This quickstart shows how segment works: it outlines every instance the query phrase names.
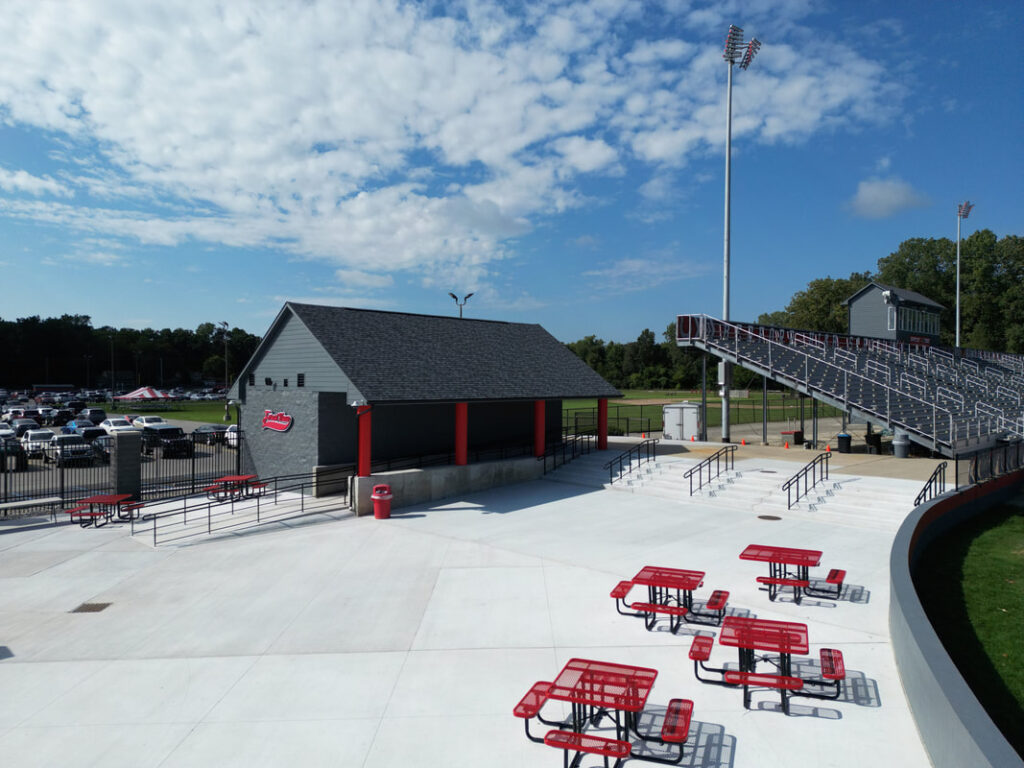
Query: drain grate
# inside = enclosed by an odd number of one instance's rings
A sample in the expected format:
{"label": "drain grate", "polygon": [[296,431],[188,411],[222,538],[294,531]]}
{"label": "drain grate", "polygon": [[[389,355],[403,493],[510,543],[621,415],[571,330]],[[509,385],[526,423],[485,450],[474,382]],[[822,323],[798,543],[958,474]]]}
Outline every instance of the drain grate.
{"label": "drain grate", "polygon": [[772,521],[778,521],[782,519],[780,516],[770,515],[759,515],[757,519]]}
{"label": "drain grate", "polygon": [[81,604],[70,612],[73,613],[94,613],[101,612],[113,603],[91,603],[87,602]]}
{"label": "drain grate", "polygon": [[773,470],[767,470],[761,469],[763,470],[759,470],[760,473],[767,474],[777,474],[777,471]]}

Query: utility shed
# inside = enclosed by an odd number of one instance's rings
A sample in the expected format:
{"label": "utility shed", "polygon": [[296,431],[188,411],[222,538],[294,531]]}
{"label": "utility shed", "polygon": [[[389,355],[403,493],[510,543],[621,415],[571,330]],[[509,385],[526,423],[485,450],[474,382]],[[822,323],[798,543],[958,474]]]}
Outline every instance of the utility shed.
{"label": "utility shed", "polygon": [[262,476],[308,473],[316,467],[356,464],[362,477],[393,460],[450,455],[454,465],[470,463],[471,457],[543,454],[546,446],[561,441],[561,400],[568,398],[599,399],[599,447],[607,447],[607,399],[622,395],[539,325],[313,305],[287,302],[228,394],[241,404],[241,424],[251,468]]}
{"label": "utility shed", "polygon": [[918,293],[875,282],[871,282],[844,302],[848,306],[849,335],[887,339],[914,345],[930,345],[939,343],[940,331],[940,317],[944,306]]}

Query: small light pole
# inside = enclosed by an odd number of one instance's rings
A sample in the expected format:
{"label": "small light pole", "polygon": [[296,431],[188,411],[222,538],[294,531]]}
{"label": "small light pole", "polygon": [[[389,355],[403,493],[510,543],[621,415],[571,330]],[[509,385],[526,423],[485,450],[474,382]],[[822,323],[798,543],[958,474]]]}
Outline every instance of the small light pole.
{"label": "small light pole", "polygon": [[960,256],[961,234],[961,221],[968,218],[971,210],[974,206],[968,200],[963,203],[958,205],[957,220],[957,241],[956,264],[956,306],[955,345],[959,350],[960,346],[960,331],[961,325],[960,318],[961,314],[960,309]]}
{"label": "small light pole", "polygon": [[460,304],[459,300],[455,293],[449,292],[449,296],[455,301],[459,309],[459,314],[460,320],[463,316],[463,308],[468,300],[474,293],[467,293]]}
{"label": "small light pole", "polygon": [[224,422],[231,422],[229,406],[229,402],[227,398],[227,388],[229,387],[228,378],[228,322],[222,321],[218,324],[222,332],[224,343],[225,401],[225,405]]}
{"label": "small light pole", "polygon": [[[726,144],[724,230],[723,287],[723,321],[729,322],[730,316],[730,285],[731,163],[732,93],[732,77],[734,64],[739,63],[740,69],[745,70],[749,67],[761,46],[760,41],[753,37],[743,49],[743,29],[730,24],[722,57],[728,62]],[[731,385],[731,365],[723,359],[722,368],[722,442],[728,442],[730,438],[729,411],[729,389]]]}
{"label": "small light pole", "polygon": [[86,364],[86,389],[88,390],[90,386],[90,362],[93,356],[94,355],[86,354],[82,356],[84,357]]}

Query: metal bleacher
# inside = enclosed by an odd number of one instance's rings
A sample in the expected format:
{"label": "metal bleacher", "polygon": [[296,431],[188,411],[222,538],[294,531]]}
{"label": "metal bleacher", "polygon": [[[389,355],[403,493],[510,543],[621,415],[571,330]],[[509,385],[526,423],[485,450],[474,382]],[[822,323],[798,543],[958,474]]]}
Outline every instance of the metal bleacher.
{"label": "metal bleacher", "polygon": [[680,315],[677,320],[677,343],[698,348],[879,426],[902,431],[916,444],[950,457],[990,447],[1003,440],[1024,438],[1024,419],[1021,406],[1024,389],[1024,358],[1012,355],[962,349],[958,355],[945,348],[907,348],[888,340],[804,331],[723,321],[704,315]]}

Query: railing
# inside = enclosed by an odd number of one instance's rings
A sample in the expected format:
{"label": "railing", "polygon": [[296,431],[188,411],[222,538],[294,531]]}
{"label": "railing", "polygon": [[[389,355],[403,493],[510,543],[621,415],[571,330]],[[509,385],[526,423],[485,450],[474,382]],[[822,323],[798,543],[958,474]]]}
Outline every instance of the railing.
{"label": "railing", "polygon": [[[543,473],[546,474],[576,458],[581,455],[585,455],[590,453],[596,441],[596,435],[594,431],[580,432],[572,434],[566,431],[561,442],[547,448],[544,454],[537,459],[544,461]],[[551,462],[550,471],[548,466],[549,458]]]}
{"label": "railing", "polygon": [[657,439],[646,439],[606,463],[604,468],[609,470],[610,483],[613,484],[617,480],[633,471],[633,459],[636,458],[637,466],[656,459]]}
{"label": "railing", "polygon": [[[736,445],[727,445],[720,449],[713,455],[705,459],[685,473],[684,478],[689,479],[691,496],[697,491],[701,490],[705,482],[709,483],[721,474],[723,462],[726,472],[734,468]],[[694,489],[694,477],[697,477],[697,487]],[[706,482],[704,476],[705,470],[707,470],[707,477]]]}
{"label": "railing", "polygon": [[[796,503],[820,482],[828,479],[830,452],[820,454],[782,485],[781,489],[787,492],[787,508],[791,509],[794,503]],[[795,488],[796,498],[791,498]]]}
{"label": "railing", "polygon": [[[187,528],[190,517],[194,522],[197,516],[206,520],[205,534],[253,526],[252,518],[235,518],[236,510],[255,511],[255,526],[312,513],[320,513],[329,508],[348,507],[347,479],[353,471],[350,467],[332,471],[270,478],[261,481],[267,485],[264,494],[223,501],[217,501],[190,495],[156,501],[150,503],[165,505],[181,502],[181,506],[144,515],[138,520],[131,520],[131,534],[135,535],[137,527],[142,528],[148,525],[152,532],[154,547],[158,545],[158,534],[173,528],[183,533],[172,540],[178,540],[196,535],[196,528]],[[280,494],[285,492],[298,494],[299,510],[291,509],[284,514],[268,516],[263,510],[269,505],[278,506]],[[318,486],[332,485],[344,489],[343,493],[327,496],[325,501],[307,500],[307,496]]]}
{"label": "railing", "polygon": [[966,456],[958,456],[955,461],[956,489],[992,479],[1024,467],[1024,441],[1016,439],[1001,445]]}
{"label": "railing", "polygon": [[942,462],[937,466],[921,491],[915,499],[914,504],[915,507],[945,492],[947,462]]}

